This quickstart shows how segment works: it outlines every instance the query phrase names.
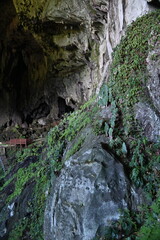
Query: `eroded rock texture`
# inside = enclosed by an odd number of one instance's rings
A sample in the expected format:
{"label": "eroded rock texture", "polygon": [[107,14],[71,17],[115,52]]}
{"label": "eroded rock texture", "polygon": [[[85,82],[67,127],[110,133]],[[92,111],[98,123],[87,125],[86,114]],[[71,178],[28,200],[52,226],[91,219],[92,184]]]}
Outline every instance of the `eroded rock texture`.
{"label": "eroded rock texture", "polygon": [[143,129],[144,133],[149,140],[154,142],[159,141],[160,133],[160,59],[159,57],[160,55],[159,40],[155,42],[156,35],[155,37],[154,34],[149,43],[150,46],[154,46],[153,50],[149,52],[148,56],[146,60],[147,64],[147,80],[146,84],[147,92],[147,97],[146,102],[140,102],[135,106],[136,112],[135,110],[136,117],[135,115],[136,118],[140,123]]}
{"label": "eroded rock texture", "polygon": [[122,164],[106,151],[104,147],[108,144],[104,144],[105,138],[103,137],[94,137],[93,134],[89,134],[81,150],[71,157],[66,163],[59,177],[53,183],[52,193],[49,198],[45,214],[45,223],[44,225],[45,239],[48,240],[54,239],[59,240],[65,239],[74,240],[90,240],[94,238],[96,234],[103,237],[103,232],[105,227],[110,225],[112,221],[118,220],[121,214],[119,210],[130,209],[135,209],[141,202],[141,195],[136,192],[133,188],[127,177]]}
{"label": "eroded rock texture", "polygon": [[[1,194],[0,203],[0,239],[3,240],[7,240],[9,239],[9,235],[13,229],[14,224],[17,223],[32,215],[32,211],[29,205],[29,203],[33,203],[34,195],[34,190],[36,183],[36,182],[33,178],[28,181],[24,189],[20,189],[23,190],[19,196],[15,196],[12,200],[13,201],[9,201],[9,197],[16,192],[16,181],[14,177],[11,182],[2,190],[1,188],[0,191],[0,196]],[[25,170],[29,166],[37,161],[37,157],[30,157],[23,162],[18,164],[14,167],[13,166],[12,171],[7,174],[5,180],[6,181],[13,177],[13,175],[17,173],[20,169],[24,168]],[[5,182],[1,182],[1,186]],[[18,239],[18,234],[17,237]]]}
{"label": "eroded rock texture", "polygon": [[102,83],[107,76],[109,61],[110,63],[112,49],[117,45],[127,25],[138,17],[151,9],[145,0],[140,1],[102,1],[96,0],[80,1],[76,0],[64,1],[57,1],[53,0],[47,1],[16,1],[8,0],[1,2],[1,7],[4,11],[1,15],[1,38],[0,43],[1,54],[0,101],[0,106],[1,116],[0,125],[26,122],[31,123],[34,119],[38,119],[43,117],[54,118],[60,117],[64,112],[71,111],[90,97],[94,93],[99,90]]}
{"label": "eroded rock texture", "polygon": [[136,118],[140,123],[143,129],[145,135],[149,140],[154,142],[159,141],[160,133],[160,119],[159,114],[156,114],[156,113],[150,105],[146,103],[139,102],[135,107],[136,109]]}

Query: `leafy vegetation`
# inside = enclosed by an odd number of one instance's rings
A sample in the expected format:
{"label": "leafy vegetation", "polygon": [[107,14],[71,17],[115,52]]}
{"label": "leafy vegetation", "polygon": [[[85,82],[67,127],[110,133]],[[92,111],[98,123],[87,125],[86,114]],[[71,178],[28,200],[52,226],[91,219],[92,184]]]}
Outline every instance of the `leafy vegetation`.
{"label": "leafy vegetation", "polygon": [[120,219],[120,220],[115,223],[110,227],[106,228],[105,232],[105,236],[101,238],[96,238],[96,240],[98,239],[105,240],[114,240],[118,239],[131,240],[150,240],[150,239],[154,240],[158,240],[160,235],[160,224],[159,220],[160,214],[159,208],[160,210],[160,200],[158,196],[157,199],[149,208],[145,206],[141,207],[141,209],[139,209],[139,212],[134,212],[126,210],[123,214],[123,215]]}
{"label": "leafy vegetation", "polygon": [[160,235],[160,200],[160,192],[158,192],[156,201],[152,204],[150,208],[145,209],[145,218],[144,216],[145,221],[144,225],[141,228],[138,234],[137,240],[153,240],[157,239],[158,240]]}
{"label": "leafy vegetation", "polygon": [[[103,85],[101,93],[99,94],[103,93],[104,101],[101,101],[101,94],[99,98],[101,106],[115,106],[111,108],[112,116],[109,121],[106,121],[104,125],[104,131],[108,139],[108,143],[113,152],[121,159],[128,169],[130,173],[130,177],[135,186],[143,188],[145,192],[147,198],[150,203],[153,201],[152,206],[144,206],[140,208],[137,212],[127,211],[123,213],[121,218],[112,226],[106,229],[106,233],[104,238],[97,238],[95,239],[113,240],[117,239],[136,240],[144,239],[145,240],[154,239],[158,236],[159,232],[158,228],[160,224],[159,222],[160,214],[160,207],[159,202],[160,200],[158,192],[159,188],[160,160],[160,142],[152,143],[144,137],[142,131],[138,125],[127,136],[123,128],[122,121],[119,117],[117,121],[118,108],[116,106],[118,105],[111,93],[110,96],[110,101],[108,97],[109,88]],[[110,133],[110,129],[112,129],[112,133]],[[151,222],[155,223],[151,226]],[[104,88],[107,92],[105,94]]]}
{"label": "leafy vegetation", "polygon": [[[105,123],[104,130],[107,136],[109,136],[109,144],[111,148],[121,159],[129,170],[132,182],[138,187],[143,188],[149,201],[152,205],[148,205],[143,207],[134,213],[129,211],[125,212],[119,221],[114,226],[107,229],[106,236],[104,239],[125,239],[129,240],[133,239],[140,240],[159,239],[159,229],[160,207],[159,203],[160,199],[158,192],[160,184],[159,179],[160,167],[160,142],[154,143],[149,142],[143,135],[143,131],[134,119],[134,107],[137,102],[142,101],[150,101],[146,94],[145,84],[147,79],[146,60],[149,51],[151,51],[158,39],[158,34],[160,31],[160,11],[158,10],[142,17],[130,25],[125,36],[122,40],[113,53],[113,60],[109,82],[100,93],[103,97],[99,100],[101,105],[109,105],[114,101],[114,109],[118,108],[117,112],[112,109],[112,114],[115,115],[118,111],[120,115],[118,120],[118,122],[114,116],[112,126],[111,128],[111,123]],[[111,96],[109,101],[109,91]]]}
{"label": "leafy vegetation", "polygon": [[28,219],[25,219],[25,218],[21,220],[20,219],[18,223],[15,227],[11,232],[9,238],[9,240],[14,240],[23,239],[23,234],[28,224]]}
{"label": "leafy vegetation", "polygon": [[[42,159],[42,150],[44,151],[43,147],[33,145],[29,148],[27,148],[17,152],[15,155],[15,159],[13,159],[12,167],[8,170],[3,178],[4,178],[4,183],[0,190],[3,194],[3,190],[10,186],[11,183],[14,183],[14,191],[12,191],[5,200],[8,205],[17,202],[21,195],[25,192],[25,188],[30,185],[29,189],[32,189],[32,192],[30,192],[30,196],[28,199],[28,201],[23,203],[27,213],[23,214],[24,213],[15,213],[20,215],[17,221],[13,224],[12,229],[9,235],[9,239],[15,240],[19,240],[26,236],[31,239],[43,240],[43,218],[45,205],[46,195],[45,193],[48,187],[49,181],[49,167],[47,163]],[[5,179],[11,171],[11,176],[6,182]],[[21,209],[18,210],[24,212],[20,202]]]}
{"label": "leafy vegetation", "polygon": [[66,160],[70,158],[68,157],[70,157],[80,149],[84,141],[84,137],[79,137],[78,139],[73,146],[67,153],[66,156]]}
{"label": "leafy vegetation", "polygon": [[[159,39],[160,25],[159,26],[160,18],[160,14],[159,10],[146,15],[145,15],[134,22],[129,26],[127,30],[126,35],[121,42],[116,48],[113,54],[113,60],[111,68],[111,72],[109,81],[108,85],[111,89],[111,91],[122,113],[123,119],[123,127],[127,135],[135,127],[135,123],[133,118],[133,114],[134,110],[133,107],[141,98],[148,102],[149,98],[146,95],[145,84],[147,77],[146,64],[146,60],[149,50],[151,50]],[[152,42],[149,46],[149,39]]]}
{"label": "leafy vegetation", "polygon": [[[51,164],[52,174],[58,174],[61,169],[63,165],[62,158],[65,148],[67,145],[67,143],[73,141],[77,136],[81,129],[92,123],[92,120],[96,113],[98,108],[94,103],[95,97],[88,102],[81,107],[80,110],[76,111],[75,112],[71,114],[66,116],[60,123],[60,124],[51,130],[50,131],[48,135],[48,157],[50,160]],[[73,154],[77,151],[78,151],[84,140],[83,137],[80,137],[66,154],[66,159],[67,159]]]}

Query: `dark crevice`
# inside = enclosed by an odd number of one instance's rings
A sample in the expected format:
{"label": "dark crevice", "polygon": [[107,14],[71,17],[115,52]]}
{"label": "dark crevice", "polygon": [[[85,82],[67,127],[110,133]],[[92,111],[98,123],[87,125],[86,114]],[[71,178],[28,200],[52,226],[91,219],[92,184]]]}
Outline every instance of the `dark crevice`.
{"label": "dark crevice", "polygon": [[66,104],[65,99],[64,99],[60,97],[58,97],[58,117],[61,118],[65,113],[69,113],[74,111],[74,109]]}
{"label": "dark crevice", "polygon": [[25,120],[28,125],[31,124],[32,124],[33,120],[33,118],[29,115],[28,114]]}
{"label": "dark crevice", "polygon": [[56,23],[53,21],[47,21],[42,23],[42,30],[47,33],[51,35],[59,34],[63,32],[64,31],[69,31],[67,30],[71,31],[72,30],[76,31],[80,31],[81,26],[80,23],[81,22],[72,22],[70,23],[65,20],[64,22],[62,18],[60,21],[60,23]]}
{"label": "dark crevice", "polygon": [[74,44],[69,45],[64,47],[67,51],[75,51],[79,48]]}
{"label": "dark crevice", "polygon": [[123,165],[125,173],[129,180],[130,178],[130,170],[129,168],[124,161],[124,159],[120,157],[120,156],[116,154],[116,151],[112,150],[114,149],[110,147],[109,144],[102,142],[101,141],[101,145],[103,149],[107,152],[117,161],[121,162],[122,166]]}
{"label": "dark crevice", "polygon": [[37,108],[33,109],[31,113],[27,115],[25,120],[27,124],[32,124],[32,123],[34,119],[38,119],[43,117],[47,117],[50,112],[50,108],[48,104],[45,102],[44,102],[40,104],[39,105]]}
{"label": "dark crevice", "polygon": [[160,8],[160,1],[158,0],[147,0],[147,2],[148,4],[158,8]]}
{"label": "dark crevice", "polygon": [[126,4],[126,0],[124,0],[123,2],[122,0],[123,10],[123,29],[127,28],[126,27],[125,14]]}
{"label": "dark crevice", "polygon": [[72,105],[76,105],[76,102],[72,99],[70,99],[70,101]]}

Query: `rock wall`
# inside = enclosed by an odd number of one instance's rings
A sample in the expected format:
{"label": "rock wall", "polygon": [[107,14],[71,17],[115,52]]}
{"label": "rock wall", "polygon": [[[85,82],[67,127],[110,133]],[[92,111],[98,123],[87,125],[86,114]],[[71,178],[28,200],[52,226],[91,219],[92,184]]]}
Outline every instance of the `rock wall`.
{"label": "rock wall", "polygon": [[[38,119],[43,117],[56,118],[61,115],[61,110],[58,104],[59,97],[63,99],[63,108],[70,106],[70,110],[75,108],[87,100],[96,92],[98,92],[102,83],[106,78],[113,48],[118,44],[127,26],[134,20],[152,9],[145,0],[137,1],[101,1],[97,0],[84,2],[72,0],[67,3],[63,1],[58,2],[53,0],[47,1],[18,1],[14,0],[14,6],[11,0],[1,3],[4,12],[8,11],[8,15],[1,15],[2,22],[5,22],[5,28],[1,26],[2,31],[1,34],[1,58],[2,68],[0,81],[1,83],[1,116],[0,125],[8,124],[12,124],[24,122],[31,123],[34,119]],[[44,110],[43,106],[49,110]]]}
{"label": "rock wall", "polygon": [[[92,240],[96,235],[102,237],[105,233],[105,228],[111,224],[111,222],[118,220],[121,214],[120,210],[128,209],[136,211],[138,205],[142,203],[142,197],[141,193],[134,189],[129,180],[124,170],[123,165],[105,150],[105,146],[107,146],[106,139],[105,137],[97,137],[87,129],[83,133],[83,137],[86,137],[85,141],[80,150],[64,163],[65,165],[60,175],[56,180],[52,182],[53,186],[49,196],[45,213],[44,232],[45,236],[45,240],[49,240],[53,239],[60,240],[64,239],[77,240]],[[64,161],[66,156],[64,154]]]}

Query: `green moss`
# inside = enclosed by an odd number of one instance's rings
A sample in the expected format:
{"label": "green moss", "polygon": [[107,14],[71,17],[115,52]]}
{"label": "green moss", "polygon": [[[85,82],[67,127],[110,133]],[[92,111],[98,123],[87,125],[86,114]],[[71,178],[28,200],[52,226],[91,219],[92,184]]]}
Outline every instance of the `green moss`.
{"label": "green moss", "polygon": [[141,228],[138,234],[137,240],[153,240],[157,239],[158,240],[160,235],[160,224],[159,220],[160,216],[160,193],[155,202],[154,202],[150,208],[149,210],[148,208],[145,214],[145,223]]}
{"label": "green moss", "polygon": [[22,12],[24,12],[27,16],[31,18],[32,17],[40,16],[40,14],[41,14],[44,7],[44,3],[46,3],[46,1],[44,0],[37,0],[39,1],[35,0],[13,0],[17,13]]}
{"label": "green moss", "polygon": [[37,173],[36,185],[35,186],[33,195],[35,195],[31,204],[32,213],[29,219],[30,221],[29,225],[28,226],[31,238],[32,239],[43,240],[43,232],[44,216],[45,206],[46,196],[46,192],[48,188],[49,184],[49,178],[47,172],[48,171],[46,166],[42,167],[44,168],[39,168],[39,170]]}
{"label": "green moss", "polygon": [[[95,105],[95,97],[81,107],[80,110],[78,110],[68,116],[65,117],[58,126],[55,127],[51,130],[50,131],[48,135],[48,159],[49,157],[51,163],[52,173],[58,173],[61,169],[63,165],[62,158],[63,153],[66,146],[68,142],[69,142],[76,138],[79,132],[89,124],[91,124],[93,120],[93,118],[98,109]],[[75,142],[75,144],[72,148],[70,154],[69,151],[67,157],[72,156],[70,155],[76,152],[79,148],[83,141],[83,139],[81,139],[77,142]]]}
{"label": "green moss", "polygon": [[[16,174],[14,176],[16,180],[15,181],[15,188],[14,192],[10,195],[9,196],[6,201],[10,202],[18,196],[20,195],[23,190],[26,183],[33,178],[36,178],[37,176],[37,172],[38,164],[36,163],[32,163],[34,164],[30,164],[28,168],[20,168]],[[35,170],[36,168],[36,172]]]}
{"label": "green moss", "polygon": [[[38,147],[33,146],[29,149],[25,149],[21,151],[18,151],[16,155],[17,159],[15,161],[20,167],[14,174],[12,173],[12,177],[6,182],[4,184],[0,189],[1,191],[13,181],[15,187],[13,193],[10,194],[6,200],[6,204],[10,204],[16,200],[22,193],[27,185],[28,184],[32,183],[33,190],[31,198],[28,199],[26,206],[28,214],[24,217],[20,217],[16,223],[13,223],[11,232],[8,239],[19,240],[25,239],[26,235],[31,240],[37,239],[38,240],[43,240],[43,220],[44,212],[46,197],[46,192],[48,188],[49,184],[49,175],[50,177],[49,170],[49,166],[45,160],[45,163],[41,156],[41,151],[42,149]],[[30,160],[31,158],[34,159],[34,163],[30,163],[27,167],[22,163]],[[13,169],[15,165],[14,162]],[[21,208],[21,202],[20,205]],[[12,167],[11,170],[12,171]]]}
{"label": "green moss", "polygon": [[[36,170],[36,174],[32,180],[36,181],[33,194],[33,197],[31,201],[27,203],[28,205],[27,207],[29,212],[30,212],[29,216],[27,216],[21,219],[17,222],[12,227],[13,230],[11,231],[9,236],[9,240],[20,240],[25,239],[26,235],[30,240],[43,240],[43,222],[45,206],[46,197],[45,193],[47,188],[48,188],[48,177],[46,173],[46,168],[42,167],[38,166],[40,167]],[[20,184],[18,184],[18,187],[24,187],[24,182],[27,183],[26,181],[29,178],[25,179],[22,177],[24,180],[22,184],[22,179]],[[33,177],[31,173],[30,177]],[[20,194],[20,192],[17,193]]]}
{"label": "green moss", "polygon": [[73,147],[71,147],[71,149],[67,152],[66,156],[66,160],[70,158],[69,157],[76,153],[81,147],[84,142],[85,138],[84,140],[84,137],[79,137],[77,141],[74,143]]}
{"label": "green moss", "polygon": [[18,240],[23,239],[23,234],[25,230],[25,229],[27,226],[29,221],[27,220],[29,219],[25,219],[25,218],[19,221],[18,222],[15,227],[14,230],[12,230],[9,236],[8,240]]}

